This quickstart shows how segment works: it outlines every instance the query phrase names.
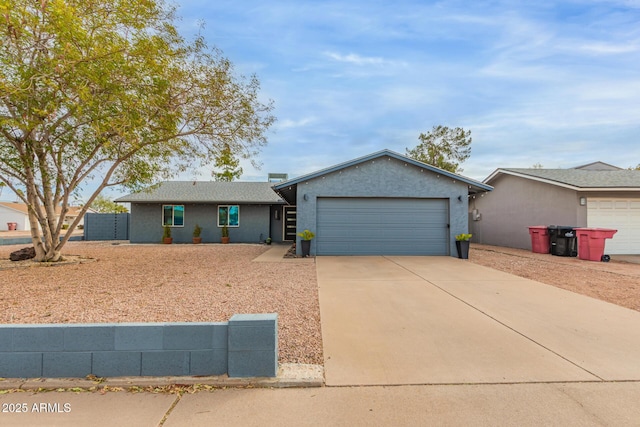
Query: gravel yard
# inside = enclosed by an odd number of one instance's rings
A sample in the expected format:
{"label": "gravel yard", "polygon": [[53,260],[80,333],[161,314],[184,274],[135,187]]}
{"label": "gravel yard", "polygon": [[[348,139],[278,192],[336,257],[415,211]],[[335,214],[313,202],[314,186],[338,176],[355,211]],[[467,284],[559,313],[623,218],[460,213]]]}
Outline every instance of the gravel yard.
{"label": "gravel yard", "polygon": [[[13,268],[7,269],[9,253],[25,245],[0,246],[0,323],[84,323],[131,322],[226,321],[235,313],[279,313],[279,362],[323,364],[317,283],[315,265],[311,260],[283,262],[255,262],[251,261],[271,247],[255,245],[133,245],[108,242],[68,242],[62,253],[94,258],[93,262],[47,267]],[[617,262],[614,257],[610,263],[594,262],[534,253],[523,250],[472,244],[469,261],[640,311],[640,264]]]}
{"label": "gravel yard", "polygon": [[612,261],[607,263],[581,260],[577,258],[555,256],[548,254],[537,254],[527,250],[472,244],[469,257],[471,262],[551,285],[632,309],[640,311],[640,264],[616,261],[616,256],[612,255]]}
{"label": "gravel yard", "polygon": [[[314,262],[270,263],[251,261],[270,247],[259,245],[115,245],[110,242],[69,242],[63,249],[63,254],[73,254],[98,259],[94,262],[48,267],[13,268],[0,271],[0,323],[70,323],[226,321],[235,313],[279,313],[279,362],[322,364],[322,347],[316,273]],[[0,246],[0,259],[8,259],[10,253],[25,245]]]}

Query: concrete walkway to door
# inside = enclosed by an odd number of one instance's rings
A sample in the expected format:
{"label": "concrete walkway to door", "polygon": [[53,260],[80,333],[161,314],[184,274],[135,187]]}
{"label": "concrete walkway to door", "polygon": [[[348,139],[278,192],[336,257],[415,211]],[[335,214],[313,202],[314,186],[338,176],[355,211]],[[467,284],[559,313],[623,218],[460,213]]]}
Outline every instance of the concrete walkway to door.
{"label": "concrete walkway to door", "polygon": [[640,381],[640,313],[635,311],[450,257],[317,257],[317,264],[326,378],[326,385],[490,384],[506,383]]}

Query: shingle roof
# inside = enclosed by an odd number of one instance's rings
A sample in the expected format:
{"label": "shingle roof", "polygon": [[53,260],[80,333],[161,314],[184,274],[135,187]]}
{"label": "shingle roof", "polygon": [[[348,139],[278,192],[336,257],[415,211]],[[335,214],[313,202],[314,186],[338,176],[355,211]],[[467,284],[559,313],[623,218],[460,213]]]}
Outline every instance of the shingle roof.
{"label": "shingle roof", "polygon": [[22,203],[6,202],[0,202],[0,206],[1,206],[18,211],[24,214],[28,214],[28,209],[26,205],[27,204]]}
{"label": "shingle roof", "polygon": [[[23,203],[9,202],[0,202],[0,206],[3,206],[20,212],[28,216],[28,209],[27,205]],[[71,217],[77,216],[82,208],[77,206],[68,206],[68,210],[66,216]],[[62,207],[58,206],[56,208],[56,213],[60,213]],[[93,210],[89,209],[89,212],[93,212]]]}
{"label": "shingle roof", "polygon": [[484,181],[489,184],[495,177],[501,173],[515,175],[559,185],[574,187],[577,189],[604,189],[619,188],[640,189],[640,171],[636,170],[593,170],[571,169],[539,169],[517,168],[502,168],[497,170]]}
{"label": "shingle roof", "polygon": [[216,203],[225,202],[261,204],[283,203],[282,199],[275,193],[268,182],[226,182],[204,181],[166,181],[150,189],[120,197],[114,201],[119,202],[150,203]]}

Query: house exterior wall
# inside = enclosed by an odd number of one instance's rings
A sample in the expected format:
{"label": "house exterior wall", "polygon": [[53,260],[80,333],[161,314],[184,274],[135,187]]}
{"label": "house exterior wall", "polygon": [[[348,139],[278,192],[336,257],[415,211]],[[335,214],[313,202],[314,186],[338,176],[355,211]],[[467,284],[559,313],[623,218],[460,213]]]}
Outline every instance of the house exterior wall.
{"label": "house exterior wall", "polygon": [[0,207],[0,230],[8,230],[8,226],[7,223],[12,222],[18,223],[17,230],[26,230],[30,229],[30,222],[27,215],[21,212],[1,206]]}
{"label": "house exterior wall", "polygon": [[470,211],[476,208],[481,215],[481,219],[477,222],[470,218],[470,231],[473,235],[473,242],[492,245],[527,249],[531,249],[531,243],[528,226],[543,225],[559,225],[584,227],[587,223],[586,206],[580,206],[579,202],[580,194],[573,190],[518,177],[507,175],[502,175],[493,182],[494,190],[481,196],[476,196],[470,200]]}
{"label": "house exterior wall", "polygon": [[[468,232],[468,190],[466,184],[404,162],[391,157],[382,157],[299,183],[297,187],[297,232],[307,229],[315,232],[317,216],[317,197],[375,197],[404,198],[440,198],[449,200],[450,240],[449,246],[451,255],[456,255],[455,235]],[[311,244],[311,255],[315,254],[315,238]],[[301,247],[298,236],[298,252]],[[462,200],[458,201],[458,195]]]}
{"label": "house exterior wall", "polygon": [[[192,243],[194,225],[198,224],[202,229],[202,243],[219,243],[221,238],[221,228],[217,226],[217,212],[218,204],[192,204],[174,203],[178,205],[184,205],[184,227],[172,227],[173,243]],[[169,203],[131,203],[130,243],[160,243],[163,235],[162,216],[162,206]],[[270,226],[269,217],[270,205],[240,205],[239,209],[240,213],[239,227],[229,227],[229,235],[231,243],[259,243],[261,236],[264,240],[269,236]],[[231,202],[227,204],[235,204]]]}

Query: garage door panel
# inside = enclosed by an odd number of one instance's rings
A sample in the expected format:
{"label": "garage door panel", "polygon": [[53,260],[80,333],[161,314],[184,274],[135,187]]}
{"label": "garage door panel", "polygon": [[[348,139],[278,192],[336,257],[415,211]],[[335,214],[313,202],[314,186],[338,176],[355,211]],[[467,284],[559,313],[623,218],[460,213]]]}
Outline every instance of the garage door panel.
{"label": "garage door panel", "polygon": [[607,239],[605,245],[605,253],[610,254],[640,254],[640,201],[633,199],[619,199],[611,198],[607,199],[589,198],[587,208],[587,222],[589,227],[612,228],[618,230],[612,239]]}
{"label": "garage door panel", "polygon": [[412,199],[318,198],[316,252],[320,255],[448,255],[448,201],[444,199]]}

